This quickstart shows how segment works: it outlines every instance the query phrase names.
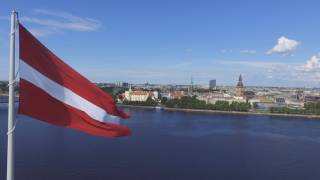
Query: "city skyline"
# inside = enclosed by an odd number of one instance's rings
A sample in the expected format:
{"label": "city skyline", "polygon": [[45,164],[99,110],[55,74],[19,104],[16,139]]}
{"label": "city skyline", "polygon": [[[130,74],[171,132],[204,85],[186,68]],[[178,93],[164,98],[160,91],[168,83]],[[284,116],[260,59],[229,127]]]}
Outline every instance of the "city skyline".
{"label": "city skyline", "polygon": [[[239,2],[231,1],[223,2],[201,1],[169,1],[137,3],[133,2],[122,3],[116,1],[98,2],[94,4],[80,3],[73,3],[60,5],[51,2],[35,7],[20,1],[15,1],[14,6],[19,13],[20,19],[34,34],[60,57],[91,80],[97,82],[110,82],[123,81],[135,83],[188,84],[192,75],[196,84],[208,84],[210,79],[217,79],[219,85],[234,85],[239,74],[243,74],[245,85],[250,86],[279,86],[302,87],[319,87],[320,72],[320,38],[317,34],[320,30],[319,22],[317,18],[317,9],[319,2],[315,1],[299,2],[283,1],[257,2],[248,0]],[[14,3],[7,0],[0,8],[0,62],[5,65],[0,67],[0,80],[7,80],[8,44],[9,23],[8,18]],[[29,4],[41,4],[40,1],[34,0]]]}

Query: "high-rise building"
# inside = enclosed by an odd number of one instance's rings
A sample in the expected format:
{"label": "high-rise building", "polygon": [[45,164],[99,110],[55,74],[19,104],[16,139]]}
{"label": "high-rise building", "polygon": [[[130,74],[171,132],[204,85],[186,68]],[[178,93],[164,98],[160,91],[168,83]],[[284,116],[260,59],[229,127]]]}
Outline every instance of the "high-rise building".
{"label": "high-rise building", "polygon": [[119,81],[115,83],[115,86],[118,87],[127,87],[125,88],[129,87],[129,83],[120,81]]}
{"label": "high-rise building", "polygon": [[212,80],[210,80],[209,83],[209,87],[210,89],[214,89],[216,86],[216,80],[214,79]]}

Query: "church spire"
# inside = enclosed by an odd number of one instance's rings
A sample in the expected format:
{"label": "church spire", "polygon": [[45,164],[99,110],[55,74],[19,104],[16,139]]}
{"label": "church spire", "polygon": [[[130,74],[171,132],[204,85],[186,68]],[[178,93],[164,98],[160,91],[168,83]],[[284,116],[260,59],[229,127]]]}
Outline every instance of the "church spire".
{"label": "church spire", "polygon": [[237,87],[243,87],[244,86],[242,80],[242,75],[240,74],[237,85]]}
{"label": "church spire", "polygon": [[242,80],[242,75],[240,74],[236,88],[236,96],[241,97],[245,96],[244,95],[244,90],[245,92],[244,87]]}
{"label": "church spire", "polygon": [[242,75],[240,74],[239,78],[239,82],[242,82]]}

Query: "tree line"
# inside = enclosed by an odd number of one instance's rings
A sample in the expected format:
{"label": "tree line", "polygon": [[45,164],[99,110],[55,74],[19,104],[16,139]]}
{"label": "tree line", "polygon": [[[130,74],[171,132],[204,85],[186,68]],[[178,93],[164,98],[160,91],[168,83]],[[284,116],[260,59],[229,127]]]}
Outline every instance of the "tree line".
{"label": "tree line", "polygon": [[304,104],[304,108],[297,108],[279,107],[271,107],[270,110],[271,113],[276,113],[293,114],[297,114],[314,115],[320,115],[320,102],[316,103],[306,103]]}
{"label": "tree line", "polygon": [[215,104],[209,104],[202,100],[198,100],[195,95],[192,97],[186,96],[179,99],[177,99],[167,100],[164,105],[165,107],[174,108],[194,109],[216,110],[225,111],[235,111],[248,112],[251,108],[251,104],[247,102],[240,102],[232,101],[234,102],[230,103],[227,101],[216,101]]}

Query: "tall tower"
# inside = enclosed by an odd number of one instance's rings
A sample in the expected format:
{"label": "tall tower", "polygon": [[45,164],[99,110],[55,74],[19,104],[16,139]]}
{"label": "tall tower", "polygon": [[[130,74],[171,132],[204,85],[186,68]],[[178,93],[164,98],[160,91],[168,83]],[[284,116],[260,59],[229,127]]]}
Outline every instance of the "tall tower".
{"label": "tall tower", "polygon": [[237,85],[236,86],[236,96],[241,97],[245,96],[244,95],[244,86],[242,80],[242,75],[240,74]]}
{"label": "tall tower", "polygon": [[191,76],[191,80],[189,90],[189,94],[191,94],[192,96],[194,88],[193,76]]}
{"label": "tall tower", "polygon": [[193,92],[194,86],[193,75],[192,77],[191,75],[191,89]]}

